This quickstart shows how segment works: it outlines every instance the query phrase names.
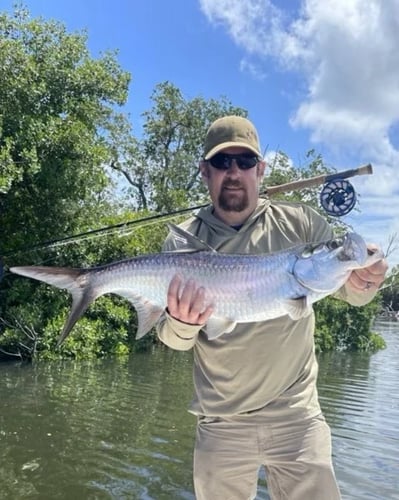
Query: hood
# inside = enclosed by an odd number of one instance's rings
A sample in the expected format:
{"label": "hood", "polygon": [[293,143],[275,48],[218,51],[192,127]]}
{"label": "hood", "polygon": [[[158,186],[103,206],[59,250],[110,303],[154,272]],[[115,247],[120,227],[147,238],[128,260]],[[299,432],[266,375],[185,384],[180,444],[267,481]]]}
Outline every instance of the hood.
{"label": "hood", "polygon": [[213,205],[209,205],[199,210],[194,216],[197,219],[205,223],[206,224],[221,236],[231,237],[234,234],[246,232],[250,230],[253,225],[257,223],[259,216],[266,212],[270,204],[270,200],[261,198],[258,198],[257,206],[252,214],[238,231],[232,227],[224,223],[213,214]]}

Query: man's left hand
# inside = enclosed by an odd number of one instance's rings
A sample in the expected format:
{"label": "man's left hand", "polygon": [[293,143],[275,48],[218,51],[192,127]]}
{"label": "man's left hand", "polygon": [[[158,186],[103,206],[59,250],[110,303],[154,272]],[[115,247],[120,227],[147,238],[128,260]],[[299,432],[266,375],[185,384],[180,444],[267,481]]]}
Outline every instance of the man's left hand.
{"label": "man's left hand", "polygon": [[[351,274],[346,284],[348,286],[357,292],[373,291],[374,293],[378,289],[383,282],[388,268],[388,264],[384,258],[367,267],[360,269],[354,270]],[[367,245],[368,250],[373,253],[380,250],[380,248],[372,244]]]}

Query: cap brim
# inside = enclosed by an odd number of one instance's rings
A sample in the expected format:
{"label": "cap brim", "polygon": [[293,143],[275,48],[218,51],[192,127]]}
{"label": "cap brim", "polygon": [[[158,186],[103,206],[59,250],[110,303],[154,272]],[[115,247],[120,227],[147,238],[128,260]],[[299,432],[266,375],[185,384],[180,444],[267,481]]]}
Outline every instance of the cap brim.
{"label": "cap brim", "polygon": [[246,143],[240,142],[227,142],[219,144],[213,148],[204,156],[204,160],[207,160],[222,150],[231,147],[241,147],[251,151],[252,152],[256,155],[260,157],[262,155],[261,154],[256,148],[252,147]]}

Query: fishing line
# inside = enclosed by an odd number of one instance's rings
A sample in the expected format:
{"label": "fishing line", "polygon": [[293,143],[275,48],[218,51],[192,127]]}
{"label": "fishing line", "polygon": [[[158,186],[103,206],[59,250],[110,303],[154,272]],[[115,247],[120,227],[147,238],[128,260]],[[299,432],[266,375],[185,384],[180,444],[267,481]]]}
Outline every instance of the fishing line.
{"label": "fishing line", "polygon": [[[201,205],[199,206],[186,208],[162,214],[158,214],[116,224],[111,225],[65,237],[46,241],[37,244],[30,247],[22,247],[4,254],[2,258],[12,257],[18,254],[24,254],[43,249],[59,247],[74,243],[78,243],[98,237],[107,236],[108,232],[110,236],[115,232],[122,232],[126,230],[126,228],[131,226],[142,227],[152,224],[164,219],[168,220],[173,218],[177,215],[193,211],[205,206],[207,205]],[[122,236],[126,236],[133,231],[130,230]],[[0,275],[2,265],[0,261]]]}

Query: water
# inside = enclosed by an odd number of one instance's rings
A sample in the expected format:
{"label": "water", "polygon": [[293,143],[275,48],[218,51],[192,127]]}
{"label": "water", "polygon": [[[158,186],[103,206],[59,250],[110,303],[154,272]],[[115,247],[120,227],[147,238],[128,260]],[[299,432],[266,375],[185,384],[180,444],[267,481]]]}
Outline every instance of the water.
{"label": "water", "polygon": [[399,499],[399,393],[398,389],[399,375],[399,322],[379,322],[375,327],[385,338],[388,345],[387,349],[371,356],[363,353],[334,353],[323,356],[320,360],[319,395],[325,416],[332,429],[333,439],[333,455],[335,468],[344,499],[360,499],[377,500]]}
{"label": "water", "polygon": [[[106,359],[93,362],[74,362],[26,364],[0,364],[0,499],[76,500],[85,499],[194,500],[192,489],[192,450],[194,442],[195,418],[185,410],[191,398],[191,353],[180,353],[165,349],[156,349],[152,353],[140,354],[125,360]],[[334,460],[337,476],[344,500],[399,499],[399,394],[397,384],[399,377],[399,322],[387,322],[376,325],[388,343],[388,348],[373,355],[346,353],[334,353],[320,357],[319,393],[325,415],[332,428]],[[267,492],[261,479],[258,499],[268,499]]]}

